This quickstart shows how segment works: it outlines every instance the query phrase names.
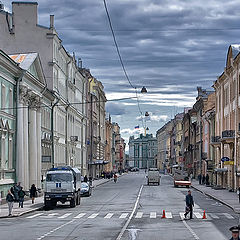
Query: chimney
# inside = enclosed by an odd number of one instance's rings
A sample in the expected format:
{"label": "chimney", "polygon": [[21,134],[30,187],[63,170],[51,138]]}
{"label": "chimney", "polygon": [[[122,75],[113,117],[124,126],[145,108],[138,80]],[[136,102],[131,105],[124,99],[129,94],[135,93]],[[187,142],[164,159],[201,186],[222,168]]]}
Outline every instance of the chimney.
{"label": "chimney", "polygon": [[50,15],[50,29],[53,29],[54,27],[54,15]]}
{"label": "chimney", "polygon": [[12,10],[14,18],[14,22],[18,24],[19,25],[23,24],[26,25],[36,26],[38,22],[38,10],[37,12],[38,3],[36,2],[12,2]]}
{"label": "chimney", "polygon": [[81,58],[78,58],[78,68],[82,69],[82,62]]}

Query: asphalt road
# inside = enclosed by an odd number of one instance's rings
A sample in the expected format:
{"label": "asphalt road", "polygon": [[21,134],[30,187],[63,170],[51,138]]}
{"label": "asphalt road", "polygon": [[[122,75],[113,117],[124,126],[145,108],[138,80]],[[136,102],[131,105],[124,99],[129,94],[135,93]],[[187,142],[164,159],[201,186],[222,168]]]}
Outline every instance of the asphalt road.
{"label": "asphalt road", "polygon": [[[147,239],[156,240],[175,239],[179,240],[198,239],[222,240],[231,238],[228,230],[230,226],[238,224],[238,216],[230,209],[194,190],[192,192],[195,201],[194,216],[194,220],[183,220],[181,216],[185,208],[185,196],[187,192],[187,188],[174,188],[171,177],[167,176],[162,176],[160,186],[147,186],[145,175],[142,171],[139,173],[131,173],[120,178],[117,183],[111,182],[102,185],[94,189],[92,196],[83,198],[80,206],[74,208],[70,208],[66,205],[61,205],[52,210],[46,211],[38,211],[21,217],[15,218],[0,219],[0,240],[20,240],[18,239],[27,240],[71,240],[75,239],[82,240],[121,240]],[[203,210],[206,210],[207,216],[206,220],[202,219]],[[161,218],[163,209],[166,211],[166,219]]]}

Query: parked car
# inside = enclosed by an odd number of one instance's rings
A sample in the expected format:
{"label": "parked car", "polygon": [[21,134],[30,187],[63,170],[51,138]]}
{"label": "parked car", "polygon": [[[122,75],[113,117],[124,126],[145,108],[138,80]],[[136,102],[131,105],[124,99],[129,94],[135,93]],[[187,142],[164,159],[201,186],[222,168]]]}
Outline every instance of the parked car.
{"label": "parked car", "polygon": [[134,167],[129,171],[133,172],[136,172],[140,170],[138,169],[140,168]]}
{"label": "parked car", "polygon": [[92,192],[92,188],[89,183],[83,182],[81,184],[81,188],[80,192],[81,196],[91,196]]}

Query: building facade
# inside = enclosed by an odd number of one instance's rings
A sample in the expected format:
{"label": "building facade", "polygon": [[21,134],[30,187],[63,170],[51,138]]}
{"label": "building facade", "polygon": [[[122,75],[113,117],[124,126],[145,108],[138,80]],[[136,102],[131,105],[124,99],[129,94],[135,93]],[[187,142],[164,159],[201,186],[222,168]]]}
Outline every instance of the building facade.
{"label": "building facade", "polygon": [[157,167],[162,170],[167,171],[165,170],[169,169],[169,164],[171,149],[171,134],[173,126],[173,122],[172,120],[167,123],[161,128],[157,131],[156,135],[157,143]]}
{"label": "building facade", "polygon": [[0,197],[2,198],[6,196],[7,192],[15,181],[16,177],[16,134],[16,130],[17,124],[16,119],[17,115],[16,106],[16,100],[17,96],[16,94],[17,80],[21,75],[21,70],[13,60],[6,54],[0,50],[0,87],[1,95],[0,102],[1,100],[0,123],[0,173]]}
{"label": "building facade", "polygon": [[[55,166],[62,165],[71,165],[80,168],[83,175],[87,170],[87,165],[86,158],[87,154],[86,141],[86,130],[87,120],[85,108],[83,103],[87,101],[87,80],[81,73],[81,69],[76,60],[74,55],[72,56],[65,50],[54,26],[54,16],[50,15],[50,23],[49,27],[38,25],[38,12],[37,8],[38,4],[33,2],[12,2],[12,13],[0,11],[0,36],[1,34],[0,47],[8,54],[31,52],[37,52],[41,61],[43,70],[46,81],[47,87],[53,94],[55,99],[51,107],[51,111],[52,119],[50,119],[51,125],[51,140],[49,140],[49,133],[45,133],[44,154],[48,154],[42,156],[42,163]],[[49,147],[51,144],[51,159],[49,153]],[[50,114],[48,111],[44,117]]]}
{"label": "building facade", "polygon": [[140,137],[135,139],[132,135],[129,139],[129,158],[131,162],[131,167],[133,163],[135,165],[132,167],[145,168],[150,168],[157,167],[156,162],[155,156],[157,155],[157,139],[151,134],[146,134],[146,136],[140,133]]}
{"label": "building facade", "polygon": [[212,144],[215,148],[215,163],[216,185],[229,189],[237,190],[239,186],[240,175],[239,156],[240,158],[239,149],[239,135],[237,134],[239,131],[239,109],[240,105],[239,100],[240,91],[239,85],[240,85],[239,81],[240,70],[239,72],[240,49],[239,45],[230,45],[228,51],[226,65],[223,72],[214,83],[214,87],[216,95],[215,122],[215,135],[212,139]]}

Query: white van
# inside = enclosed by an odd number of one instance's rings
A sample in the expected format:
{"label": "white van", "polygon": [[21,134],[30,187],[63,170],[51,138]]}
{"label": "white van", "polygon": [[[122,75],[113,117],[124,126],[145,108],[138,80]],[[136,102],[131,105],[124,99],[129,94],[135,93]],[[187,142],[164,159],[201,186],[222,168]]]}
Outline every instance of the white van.
{"label": "white van", "polygon": [[149,168],[148,173],[147,180],[148,178],[147,183],[147,185],[150,185],[151,183],[155,183],[159,185],[160,185],[160,177],[159,170],[156,168]]}

